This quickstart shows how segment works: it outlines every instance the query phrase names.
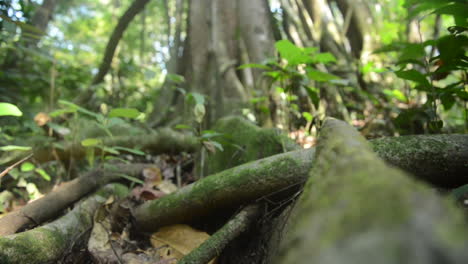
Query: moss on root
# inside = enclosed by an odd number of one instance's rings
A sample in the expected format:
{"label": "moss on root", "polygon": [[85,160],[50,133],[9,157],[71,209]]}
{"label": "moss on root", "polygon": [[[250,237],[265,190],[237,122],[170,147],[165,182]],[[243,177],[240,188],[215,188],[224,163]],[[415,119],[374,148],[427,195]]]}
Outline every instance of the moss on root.
{"label": "moss on root", "polygon": [[260,128],[244,118],[236,116],[232,116],[219,119],[212,129],[224,135],[221,138],[215,138],[223,143],[224,151],[209,155],[206,167],[205,175],[209,175],[247,162],[252,161],[288,151],[299,149],[299,147],[290,139],[278,130],[274,129]]}

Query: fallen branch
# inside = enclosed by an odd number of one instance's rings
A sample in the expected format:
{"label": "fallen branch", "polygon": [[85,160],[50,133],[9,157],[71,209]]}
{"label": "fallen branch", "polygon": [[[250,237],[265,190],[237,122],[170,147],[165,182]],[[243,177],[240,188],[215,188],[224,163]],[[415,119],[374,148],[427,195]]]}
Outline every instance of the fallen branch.
{"label": "fallen branch", "polygon": [[468,233],[461,210],[456,209],[452,201],[444,199],[426,185],[413,180],[400,170],[389,167],[373,153],[368,143],[355,129],[343,122],[333,119],[327,119],[321,130],[313,168],[304,190],[293,211],[280,252],[280,256],[275,263],[405,263],[464,263],[468,257],[466,249],[466,237]]}
{"label": "fallen branch", "polygon": [[53,218],[63,210],[84,196],[96,190],[104,185],[113,181],[122,180],[121,174],[124,174],[135,177],[140,177],[143,169],[152,165],[147,164],[134,164],[132,165],[122,164],[109,166],[106,169],[98,168],[59,187],[45,196],[26,205],[20,209],[12,212],[0,218],[0,236],[13,234],[23,229],[33,227]]}
{"label": "fallen branch", "polygon": [[[195,152],[200,146],[199,140],[196,137],[168,129],[162,129],[155,132],[142,136],[125,136],[102,139],[102,145],[109,147],[114,147],[118,146],[123,147],[140,149],[154,154],[163,153]],[[54,149],[50,146],[38,147],[33,150],[33,158],[36,162],[43,163],[54,160],[58,157],[61,161],[67,161],[71,159],[79,160],[85,157],[86,153],[86,148],[82,146],[80,142],[71,142],[67,143],[64,143],[64,149]],[[23,159],[25,155],[24,152],[16,152],[16,154],[10,154],[0,162],[3,164],[11,164]],[[99,155],[101,150],[102,149],[96,148],[95,151],[95,155]]]}
{"label": "fallen branch", "polygon": [[210,260],[219,255],[228,244],[242,233],[246,231],[255,220],[259,213],[259,209],[257,205],[249,205],[241,210],[234,218],[229,221],[219,230],[197,248],[181,259],[177,264],[204,264],[209,262]]}
{"label": "fallen branch", "polygon": [[46,225],[21,233],[4,237],[0,237],[0,263],[26,263],[30,264],[57,263],[65,253],[72,249],[73,245],[78,245],[82,242],[87,240],[89,233],[93,224],[93,220],[94,212],[106,201],[108,196],[112,194],[120,197],[124,197],[128,193],[128,189],[124,185],[113,184],[103,188],[96,194],[88,198],[78,205],[71,211],[57,220]]}

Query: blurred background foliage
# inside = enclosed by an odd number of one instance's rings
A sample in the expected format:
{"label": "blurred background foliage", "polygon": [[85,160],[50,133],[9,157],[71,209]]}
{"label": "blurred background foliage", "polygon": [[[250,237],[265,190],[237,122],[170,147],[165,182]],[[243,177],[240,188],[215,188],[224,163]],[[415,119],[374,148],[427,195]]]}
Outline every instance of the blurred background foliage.
{"label": "blurred background foliage", "polygon": [[[282,65],[277,58],[287,59],[284,51],[278,50],[276,58],[257,64],[267,66],[267,72],[273,79],[270,86],[284,106],[275,110],[292,117],[274,120],[278,123],[287,122],[289,131],[301,128],[311,130],[315,117],[331,113],[326,110],[321,111],[319,101],[328,102],[328,107],[335,108],[336,115],[351,122],[363,131],[371,130],[377,134],[369,136],[467,131],[467,31],[466,1],[372,0],[358,3],[371,17],[359,17],[371,21],[365,38],[370,38],[371,48],[352,58],[353,51],[349,44],[343,44],[346,55],[328,53],[333,59],[315,62],[309,65],[306,60]],[[71,101],[88,89],[102,57],[108,39],[118,19],[130,4],[132,0],[80,0],[56,1],[56,6],[44,31],[34,26],[33,15],[44,2],[39,0],[0,1],[0,63],[0,101],[16,104],[25,114],[18,118],[3,117],[1,121],[3,136],[35,135],[41,131],[32,121],[37,112],[49,112],[59,108],[58,99]],[[165,80],[178,78],[178,75],[168,75],[167,66],[174,40],[176,9],[176,0],[151,1],[129,26],[120,42],[105,81],[93,87],[94,97],[82,107],[104,113],[113,107],[136,108],[147,116],[155,110],[155,101]],[[314,48],[289,36],[285,24],[292,21],[289,9],[291,1],[269,1],[272,18],[278,26],[276,36],[290,41],[291,49]],[[330,34],[341,34],[352,41],[347,31],[351,24],[349,14],[343,13],[339,1],[325,1],[329,8],[332,21],[338,32],[330,28]],[[247,115],[257,115],[255,109],[266,112],[271,111],[263,101],[269,99],[267,94],[250,97],[252,111],[243,111]],[[288,90],[296,84],[305,87],[314,109],[302,109],[300,105],[301,95]],[[336,106],[330,105],[326,92],[341,96]],[[326,83],[315,85],[318,71],[331,75],[325,78]],[[274,71],[286,73],[280,84]],[[332,92],[323,89],[330,84],[337,88]],[[183,79],[172,82],[182,88]],[[356,71],[354,76],[347,75],[351,71]],[[182,31],[182,40],[187,35]],[[324,61],[326,68],[320,68]]]}

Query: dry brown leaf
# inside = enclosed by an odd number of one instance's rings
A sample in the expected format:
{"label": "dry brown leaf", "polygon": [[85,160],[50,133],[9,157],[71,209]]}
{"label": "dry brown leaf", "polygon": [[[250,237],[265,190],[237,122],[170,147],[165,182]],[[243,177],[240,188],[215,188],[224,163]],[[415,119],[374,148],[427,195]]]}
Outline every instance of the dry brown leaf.
{"label": "dry brown leaf", "polygon": [[145,183],[146,183],[153,186],[158,184],[162,181],[162,177],[161,170],[158,168],[155,167],[151,168],[145,168],[142,173],[145,178]]}
{"label": "dry brown leaf", "polygon": [[[199,246],[210,237],[206,232],[200,231],[193,228],[187,225],[179,224],[175,225],[169,226],[162,228],[151,236],[151,243],[154,248],[160,248],[159,253],[162,259],[174,258],[178,261],[183,257]],[[209,262],[209,264],[214,264],[216,260],[214,259]]]}
{"label": "dry brown leaf", "polygon": [[174,192],[178,190],[177,186],[170,181],[167,181],[165,180],[156,185],[159,190],[166,194],[169,194]]}
{"label": "dry brown leaf", "polygon": [[51,119],[47,114],[43,112],[39,112],[34,118],[35,123],[40,127],[44,126],[46,124],[51,121]]}

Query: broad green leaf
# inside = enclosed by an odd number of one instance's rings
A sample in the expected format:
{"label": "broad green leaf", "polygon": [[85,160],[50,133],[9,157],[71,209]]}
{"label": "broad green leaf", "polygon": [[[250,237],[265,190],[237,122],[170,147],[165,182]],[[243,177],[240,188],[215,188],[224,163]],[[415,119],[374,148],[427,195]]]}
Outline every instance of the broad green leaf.
{"label": "broad green leaf", "polygon": [[412,81],[422,85],[425,87],[429,88],[432,86],[431,85],[425,76],[425,75],[416,70],[412,69],[411,70],[403,71],[396,71],[395,73],[398,77],[403,79]]}
{"label": "broad green leaf", "polygon": [[125,151],[136,155],[144,156],[146,154],[142,151],[137,149],[128,148],[124,147],[116,146],[117,147],[112,147],[114,148],[112,149]]}
{"label": "broad green leaf", "polygon": [[14,105],[9,103],[0,103],[0,116],[22,116],[22,113],[17,106]]}
{"label": "broad green leaf", "polygon": [[308,112],[303,112],[302,115],[306,120],[307,122],[311,122],[313,118],[313,116]]}
{"label": "broad green leaf", "polygon": [[32,148],[28,146],[21,146],[11,145],[1,146],[0,149],[2,151],[30,151]]}
{"label": "broad green leaf", "polygon": [[319,96],[319,89],[314,87],[311,87],[307,86],[306,89],[309,96],[312,101],[312,102],[317,109],[319,106],[320,99]]}
{"label": "broad green leaf", "polygon": [[35,173],[36,172],[43,178],[47,181],[50,181],[51,180],[51,176],[44,170],[40,168],[36,168],[38,169],[35,169]]}
{"label": "broad green leaf", "polygon": [[440,98],[441,102],[444,107],[445,110],[450,110],[452,108],[456,101],[453,95],[448,93],[444,93]]}
{"label": "broad green leaf", "polygon": [[303,49],[298,47],[288,40],[281,40],[277,42],[276,42],[275,46],[278,51],[280,55],[283,59],[287,60],[289,65],[296,65],[304,63],[309,63],[313,61],[311,56]]}
{"label": "broad green leaf", "polygon": [[313,56],[313,58],[314,62],[318,63],[322,63],[326,64],[332,62],[336,62],[336,59],[331,53],[327,52],[325,53],[320,53]]}
{"label": "broad green leaf", "polygon": [[399,61],[414,60],[419,60],[425,56],[425,51],[424,49],[425,45],[420,43],[406,43],[404,48],[402,49],[399,57]]}
{"label": "broad green leaf", "polygon": [[166,78],[169,80],[176,83],[184,83],[185,81],[185,80],[184,76],[176,74],[168,74],[167,73]]}
{"label": "broad green leaf", "polygon": [[96,146],[102,144],[102,140],[97,138],[89,138],[85,139],[81,141],[81,145],[85,147],[91,147]]}
{"label": "broad green leaf", "polygon": [[433,13],[438,14],[443,14],[457,16],[465,17],[465,20],[468,13],[468,5],[467,3],[461,4],[463,3],[454,3],[452,4],[443,6],[436,9]]}
{"label": "broad green leaf", "polygon": [[206,112],[205,107],[203,104],[196,104],[193,111],[194,111],[195,118],[196,122],[200,123],[202,122]]}
{"label": "broad green leaf", "polygon": [[194,100],[195,104],[199,104],[204,105],[205,101],[205,96],[199,93],[193,92],[187,94],[187,99],[192,100],[190,99]]}
{"label": "broad green leaf", "polygon": [[135,119],[136,118],[141,114],[141,112],[134,108],[117,108],[113,109],[109,112],[108,117],[123,117]]}
{"label": "broad green leaf", "polygon": [[339,77],[332,74],[327,73],[323,72],[310,68],[308,68],[307,71],[307,76],[311,79],[320,82],[324,82],[333,80],[340,79]]}
{"label": "broad green leaf", "polygon": [[31,171],[35,169],[35,165],[30,162],[23,162],[25,163],[21,164],[21,168],[19,169],[23,172],[26,172]]}

